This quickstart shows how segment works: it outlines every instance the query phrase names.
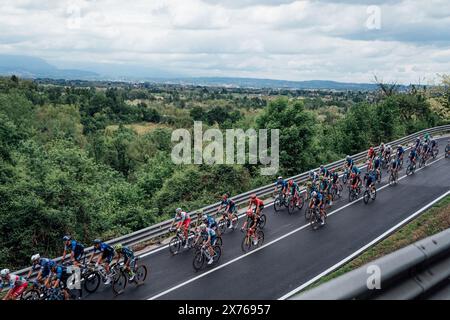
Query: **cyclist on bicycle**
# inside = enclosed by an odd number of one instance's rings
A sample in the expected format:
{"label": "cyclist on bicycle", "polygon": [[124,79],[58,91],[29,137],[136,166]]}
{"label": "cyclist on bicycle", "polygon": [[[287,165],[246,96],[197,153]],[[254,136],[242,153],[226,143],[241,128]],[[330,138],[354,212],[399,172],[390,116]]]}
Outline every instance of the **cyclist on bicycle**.
{"label": "cyclist on bicycle", "polygon": [[358,190],[360,183],[361,185],[361,180],[360,175],[354,172],[352,172],[350,179],[351,188],[354,190]]}
{"label": "cyclist on bicycle", "polygon": [[409,157],[410,162],[414,165],[416,164],[417,152],[415,147],[413,147],[410,152]]}
{"label": "cyclist on bicycle", "polygon": [[121,244],[116,244],[114,247],[115,251],[117,254],[116,264],[118,264],[123,254],[124,262],[124,270],[130,275],[129,280],[133,282],[135,275],[133,271],[135,267],[136,257],[135,259],[134,253],[128,246],[124,246]]}
{"label": "cyclist on bicycle", "polygon": [[295,198],[297,198],[300,194],[300,189],[298,184],[292,179],[290,179],[288,183],[289,189],[290,194]]}
{"label": "cyclist on bicycle", "polygon": [[[225,208],[224,214],[225,213],[226,213],[228,217],[228,220],[231,222],[233,218],[232,215],[236,209],[236,207],[235,202],[231,199],[229,197],[227,193],[222,196],[222,200],[217,211],[218,213],[224,206]],[[229,229],[233,228],[233,224],[231,223],[229,223]]]}
{"label": "cyclist on bicycle", "polygon": [[336,190],[337,194],[340,192],[338,187],[339,179],[339,175],[335,170],[331,169],[330,172],[331,183],[332,185]]}
{"label": "cyclist on bicycle", "polygon": [[217,237],[215,232],[213,229],[209,228],[204,224],[200,224],[200,232],[199,237],[203,237],[203,246],[206,247],[209,253],[209,260],[207,264],[209,265],[213,263],[214,251],[213,247],[211,246],[215,244]]}
{"label": "cyclist on bicycle", "polygon": [[324,209],[325,207],[323,194],[319,192],[315,192],[315,190],[312,194],[312,204],[314,208],[318,208],[320,213],[321,226],[325,224],[325,211]]}
{"label": "cyclist on bicycle", "polygon": [[320,166],[319,175],[321,175],[323,177],[328,177],[329,173],[328,169],[326,168],[322,165]]}
{"label": "cyclist on bicycle", "polygon": [[373,161],[373,165],[372,167],[376,172],[376,176],[377,178],[380,177],[381,173],[381,160],[379,156],[376,156]]}
{"label": "cyclist on bicycle", "polygon": [[424,159],[428,159],[430,152],[430,145],[427,143],[426,142],[423,146],[422,156]]}
{"label": "cyclist on bicycle", "polygon": [[[259,220],[259,219],[261,211],[264,209],[264,202],[260,199],[256,197],[256,194],[252,194],[247,212],[247,217],[250,218],[249,213],[252,213],[252,222],[254,219],[255,223]],[[247,223],[249,219],[244,223],[244,224],[242,228],[241,227],[241,231],[245,230]],[[256,205],[255,206],[254,210],[252,210],[252,205]]]}
{"label": "cyclist on bicycle", "polygon": [[288,190],[288,185],[286,181],[286,180],[283,179],[282,176],[279,176],[277,179],[275,186],[275,193],[278,193],[279,191],[279,189],[282,193],[284,199],[286,196],[286,194]]}
{"label": "cyclist on bicycle", "polygon": [[385,146],[383,142],[382,142],[379,147],[378,153],[380,157],[381,155],[381,158],[384,154],[385,150]]}
{"label": "cyclist on bicycle", "polygon": [[28,286],[28,282],[24,278],[10,273],[10,269],[4,269],[0,271],[0,292],[6,287],[9,289],[3,299],[4,300],[16,300],[25,290]]}
{"label": "cyclist on bicycle", "polygon": [[373,193],[375,190],[376,172],[375,170],[371,170],[370,172],[366,172],[364,179],[365,181],[365,186],[366,188],[370,188]]}
{"label": "cyclist on bicycle", "polygon": [[51,269],[56,263],[52,260],[48,258],[41,258],[39,254],[36,254],[31,257],[32,266],[26,278],[28,279],[33,271],[39,270],[38,274],[36,278],[35,283],[42,282],[40,281],[45,281],[45,285],[48,287],[49,280],[49,276],[51,272]]}
{"label": "cyclist on bicycle", "polygon": [[372,161],[375,155],[375,151],[373,146],[371,146],[368,151],[367,158],[370,161]]}
{"label": "cyclist on bicycle", "polygon": [[431,146],[431,153],[433,154],[435,149],[437,148],[437,144],[436,140],[432,137],[430,142]]}
{"label": "cyclist on bicycle", "polygon": [[398,171],[398,162],[394,159],[392,159],[390,165],[389,169],[391,172],[391,174],[395,177]]}
{"label": "cyclist on bicycle", "polygon": [[70,261],[75,265],[79,265],[83,256],[84,252],[84,245],[79,242],[75,240],[74,240],[71,236],[67,235],[63,237],[64,245],[64,250],[62,256],[64,261],[65,258],[67,253],[69,252],[71,253],[70,257]]}
{"label": "cyclist on bicycle", "polygon": [[349,156],[351,155],[347,155],[346,158],[344,165],[345,169],[346,169],[349,171],[347,172],[351,172],[353,168],[354,162],[354,160]]}
{"label": "cyclist on bicycle", "polygon": [[173,223],[172,222],[171,229],[176,223],[176,229],[178,230],[182,227],[183,227],[184,243],[185,250],[188,246],[188,233],[191,220],[189,213],[185,212],[181,208],[177,208]]}
{"label": "cyclist on bicycle", "polygon": [[308,177],[311,182],[314,183],[316,182],[318,178],[318,174],[315,171],[311,170],[309,172],[309,177]]}
{"label": "cyclist on bicycle", "polygon": [[397,157],[399,161],[399,165],[400,163],[403,159],[403,155],[405,151],[402,145],[400,143],[397,147]]}
{"label": "cyclist on bicycle", "polygon": [[69,300],[70,296],[67,290],[67,282],[71,275],[72,274],[69,274],[66,266],[56,264],[52,266],[51,271],[54,276],[55,282],[54,280],[53,287],[55,289],[59,287],[61,288],[65,298],[65,300]]}
{"label": "cyclist on bicycle", "polygon": [[392,151],[392,149],[390,145],[387,145],[384,152],[383,156],[386,161],[388,161],[390,158]]}
{"label": "cyclist on bicycle", "polygon": [[111,278],[109,274],[110,272],[110,263],[112,262],[114,255],[115,257],[115,252],[114,248],[107,244],[103,242],[99,239],[95,239],[93,242],[94,246],[94,250],[88,263],[89,264],[91,263],[93,259],[97,252],[101,253],[98,258],[96,262],[96,266],[104,264],[105,269],[108,275],[107,280],[105,283],[106,285],[110,283],[111,282]]}
{"label": "cyclist on bicycle", "polygon": [[208,214],[203,214],[202,219],[203,222],[207,227],[212,229],[217,232],[217,227],[218,225],[216,221],[213,217],[206,215]]}

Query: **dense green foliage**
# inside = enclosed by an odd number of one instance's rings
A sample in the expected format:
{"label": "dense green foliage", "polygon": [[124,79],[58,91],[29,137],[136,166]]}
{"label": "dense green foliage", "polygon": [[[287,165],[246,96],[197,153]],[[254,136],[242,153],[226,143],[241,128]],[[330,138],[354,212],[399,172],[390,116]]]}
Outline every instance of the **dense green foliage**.
{"label": "dense green foliage", "polygon": [[13,269],[27,265],[30,254],[37,252],[47,256],[55,256],[61,253],[61,235],[68,233],[88,244],[95,237],[110,238],[130,232],[171,217],[175,208],[180,206],[189,210],[194,210],[218,200],[222,193],[229,192],[234,195],[272,181],[274,177],[261,176],[258,165],[174,165],[170,156],[172,148],[171,135],[172,129],[183,127],[191,129],[194,120],[201,120],[205,130],[208,126],[222,128],[257,128],[280,129],[280,172],[284,175],[296,174],[319,165],[365,149],[370,145],[390,140],[415,131],[449,121],[433,112],[424,93],[403,93],[381,98],[372,93],[318,93],[291,91],[237,89],[167,86],[99,85],[87,86],[44,84],[12,78],[0,80],[0,265]]}

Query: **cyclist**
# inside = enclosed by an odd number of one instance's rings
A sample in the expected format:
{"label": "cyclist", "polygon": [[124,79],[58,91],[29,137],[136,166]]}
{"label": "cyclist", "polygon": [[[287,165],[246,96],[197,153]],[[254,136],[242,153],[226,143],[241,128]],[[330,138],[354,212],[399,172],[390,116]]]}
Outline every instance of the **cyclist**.
{"label": "cyclist", "polygon": [[359,185],[361,184],[361,180],[360,175],[354,172],[353,172],[350,179],[351,187],[354,190],[358,190]]}
{"label": "cyclist", "polygon": [[390,163],[390,165],[389,169],[391,172],[391,174],[395,177],[397,176],[398,168],[398,162],[394,159],[392,159]]}
{"label": "cyclist", "polygon": [[325,223],[325,214],[324,207],[325,207],[323,199],[323,194],[319,192],[315,192],[315,190],[312,194],[312,204],[314,208],[319,208],[320,215],[321,225],[324,225]]}
{"label": "cyclist", "polygon": [[236,208],[235,202],[231,199],[229,197],[227,193],[222,196],[222,200],[217,211],[218,212],[223,208],[221,207],[225,207],[225,211],[223,211],[227,214],[229,222],[229,227],[230,229],[234,227],[233,226],[231,222],[233,218],[232,215]]}
{"label": "cyclist", "polygon": [[112,261],[115,254],[114,248],[107,244],[103,242],[99,239],[95,239],[93,242],[94,246],[94,250],[88,263],[90,264],[95,256],[97,251],[102,254],[98,256],[98,258],[96,262],[96,266],[103,264],[108,275],[107,280],[105,283],[106,285],[110,283],[111,282],[111,278],[109,274],[110,272],[110,264]]}
{"label": "cyclist", "polygon": [[184,248],[186,249],[188,246],[188,232],[191,220],[189,213],[185,212],[181,208],[177,208],[175,217],[171,227],[172,228],[174,224],[176,224],[176,228],[177,230],[183,227],[184,241]]}
{"label": "cyclist", "polygon": [[432,136],[428,133],[425,133],[424,138],[424,142],[427,144],[429,141],[431,137]]}
{"label": "cyclist", "polygon": [[67,282],[70,277],[71,274],[69,274],[67,268],[65,267],[66,266],[54,264],[51,269],[52,275],[54,275],[55,280],[53,284],[53,288],[55,288],[55,289],[59,287],[61,288],[65,298],[65,300],[69,300],[70,296],[67,290]]}
{"label": "cyclist", "polygon": [[372,167],[376,172],[376,178],[380,177],[381,173],[381,160],[379,156],[376,156],[373,161],[373,165]]}
{"label": "cyclist", "polygon": [[412,147],[410,152],[409,157],[410,162],[414,165],[416,164],[416,160],[417,156],[416,148],[414,147]]}
{"label": "cyclist", "polygon": [[45,284],[48,288],[49,279],[49,276],[51,272],[51,269],[56,263],[52,260],[48,258],[41,258],[39,254],[36,254],[31,257],[32,266],[26,278],[28,279],[33,271],[39,270],[38,274],[36,278],[35,283],[37,283],[45,280]]}
{"label": "cyclist", "polygon": [[437,143],[435,139],[432,137],[430,142],[431,146],[430,150],[433,156],[434,151],[437,147]]}
{"label": "cyclist", "polygon": [[203,237],[203,246],[207,248],[209,255],[209,260],[207,264],[209,265],[213,263],[214,251],[212,247],[214,244],[217,238],[215,231],[213,229],[209,228],[204,224],[200,224],[200,232],[199,237]]}
{"label": "cyclist", "polygon": [[290,179],[288,183],[289,189],[290,194],[294,197],[298,197],[300,193],[300,189],[297,183],[292,179]]}
{"label": "cyclist", "polygon": [[275,186],[275,193],[279,193],[279,187],[283,195],[283,198],[285,198],[288,187],[286,180],[283,179],[282,176],[279,176],[277,179]]}
{"label": "cyclist", "polygon": [[129,280],[133,282],[135,275],[133,271],[135,267],[135,264],[136,260],[134,254],[134,253],[128,246],[124,246],[121,244],[116,244],[114,247],[115,252],[117,253],[117,257],[116,264],[118,264],[123,254],[125,271],[130,275]]}
{"label": "cyclist", "polygon": [[[259,219],[261,211],[264,209],[264,202],[260,199],[256,197],[256,194],[252,194],[247,212],[247,217],[250,218],[256,223]],[[249,219],[247,219],[247,221],[246,221],[241,229],[241,231],[245,230],[246,226]],[[256,205],[254,211],[252,211],[252,205]],[[252,215],[249,214],[252,213]],[[253,222],[252,225],[254,225]]]}
{"label": "cyclist", "polygon": [[352,169],[352,173],[356,174],[360,179],[361,171],[355,164]]}
{"label": "cyclist", "polygon": [[347,172],[351,172],[353,167],[354,163],[353,159],[349,156],[351,155],[347,155],[346,158],[344,165],[345,169],[346,169],[349,171]]}
{"label": "cyclist", "polygon": [[374,147],[372,146],[371,146],[368,151],[367,158],[370,161],[372,161],[375,155]]}
{"label": "cyclist", "polygon": [[430,152],[430,145],[427,143],[426,142],[423,146],[422,151],[422,156],[424,159],[428,159]]}
{"label": "cyclist", "polygon": [[309,172],[309,180],[313,183],[315,183],[316,182],[318,178],[318,174],[315,171],[311,170]]}
{"label": "cyclist", "polygon": [[385,150],[385,146],[383,142],[382,142],[379,147],[378,153],[380,157],[381,155],[381,158],[384,154]]}
{"label": "cyclist", "polygon": [[4,269],[0,271],[0,292],[6,287],[10,288],[4,297],[3,300],[16,300],[25,290],[28,286],[28,282],[24,278],[10,273],[10,269]]}
{"label": "cyclist", "polygon": [[385,161],[389,161],[390,160],[391,152],[392,154],[392,149],[390,145],[387,145],[384,152],[383,156],[385,160]]}
{"label": "cyclist", "polygon": [[328,179],[323,177],[322,177],[320,182],[319,191],[329,202],[330,206],[332,205],[331,192],[330,193],[331,185]]}
{"label": "cyclist", "polygon": [[337,194],[339,195],[340,192],[338,187],[339,179],[339,174],[335,171],[332,168],[330,171],[331,183],[336,189]]}
{"label": "cyclist", "polygon": [[375,170],[371,170],[370,172],[366,172],[364,179],[365,180],[365,184],[366,188],[370,188],[373,193],[375,190],[376,172]]}
{"label": "cyclist", "polygon": [[63,237],[64,245],[64,250],[62,255],[63,259],[62,261],[63,263],[65,256],[66,258],[67,251],[71,253],[70,257],[70,261],[75,265],[79,265],[83,256],[84,252],[84,245],[79,242],[75,240],[74,240],[71,236],[67,235]]}
{"label": "cyclist", "polygon": [[213,217],[206,215],[208,214],[203,214],[202,219],[203,222],[207,227],[212,229],[216,231],[217,233],[217,226],[218,226],[216,221]]}
{"label": "cyclist", "polygon": [[403,159],[403,155],[405,151],[402,145],[400,143],[397,147],[397,156],[399,163],[400,164]]}
{"label": "cyclist", "polygon": [[320,167],[319,174],[323,177],[328,177],[329,173],[327,168],[325,168],[322,164]]}

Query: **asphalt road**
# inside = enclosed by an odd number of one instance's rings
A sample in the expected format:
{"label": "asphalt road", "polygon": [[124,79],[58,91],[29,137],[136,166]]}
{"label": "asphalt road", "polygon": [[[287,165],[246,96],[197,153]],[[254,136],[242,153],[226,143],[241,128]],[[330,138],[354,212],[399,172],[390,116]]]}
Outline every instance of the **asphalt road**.
{"label": "asphalt road", "polygon": [[[307,224],[304,217],[304,208],[293,215],[288,215],[287,208],[277,214],[270,205],[263,210],[269,220],[264,230],[265,238],[263,247],[248,254],[242,254],[241,245],[243,234],[237,230],[222,236],[224,244],[221,259],[218,265],[195,272],[192,266],[193,252],[187,250],[173,257],[167,248],[146,255],[141,260],[149,269],[150,273],[145,284],[139,287],[129,286],[122,295],[115,296],[109,286],[101,286],[97,292],[86,297],[86,299],[167,299],[185,300],[194,299],[277,299],[326,270],[364,246],[403,220],[422,207],[450,189],[450,159],[442,159],[445,140],[439,140],[440,152],[435,162],[411,176],[401,179],[397,186],[387,186],[387,175],[384,170],[382,183],[377,186],[377,199],[366,206],[361,200],[348,204],[348,194],[344,187],[343,198],[337,201],[327,211],[329,215],[326,226],[314,232]],[[400,176],[405,176],[406,161]]]}

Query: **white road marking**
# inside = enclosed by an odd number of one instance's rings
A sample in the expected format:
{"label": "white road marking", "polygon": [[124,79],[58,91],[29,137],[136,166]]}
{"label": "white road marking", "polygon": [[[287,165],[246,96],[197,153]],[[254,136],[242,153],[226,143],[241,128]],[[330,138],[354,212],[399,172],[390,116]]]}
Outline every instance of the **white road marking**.
{"label": "white road marking", "polygon": [[[154,300],[184,286],[209,274],[225,267],[248,256],[257,252],[289,236],[310,226],[308,223],[283,235],[273,240],[254,250],[239,256],[229,261],[214,268],[199,275],[179,284],[164,291],[147,299],[148,300]],[[347,204],[333,211],[326,216],[328,217],[360,201],[363,198],[361,197],[354,201]],[[387,187],[389,187],[389,184],[387,184],[377,189],[377,191],[382,190]],[[428,166],[444,158],[445,157],[441,157],[432,162],[427,165]],[[398,179],[399,181],[407,177],[406,174]],[[425,168],[425,166],[416,170],[417,172]]]}

